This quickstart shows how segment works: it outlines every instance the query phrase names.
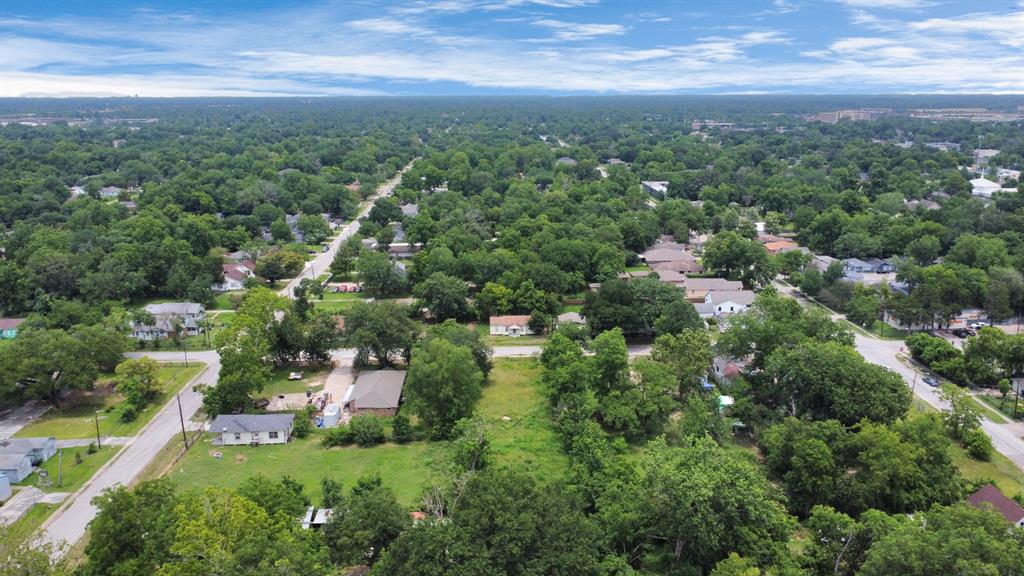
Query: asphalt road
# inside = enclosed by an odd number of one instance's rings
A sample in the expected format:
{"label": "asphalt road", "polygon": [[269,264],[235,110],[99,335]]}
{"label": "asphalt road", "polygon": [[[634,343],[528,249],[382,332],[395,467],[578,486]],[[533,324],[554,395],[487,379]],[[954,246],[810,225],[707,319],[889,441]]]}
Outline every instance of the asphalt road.
{"label": "asphalt road", "polygon": [[343,242],[357,232],[360,227],[360,218],[366,217],[372,209],[374,201],[379,198],[390,195],[401,180],[402,176],[412,165],[415,160],[406,166],[397,174],[378,188],[374,195],[367,199],[363,207],[351,222],[342,227],[339,233],[330,244],[328,250],[317,255],[312,261],[308,262],[302,272],[294,278],[281,290],[280,294],[290,298],[294,298],[294,290],[303,279],[310,278],[314,279],[328,270],[338,249]]}
{"label": "asphalt road", "polygon": [[[40,540],[58,545],[77,542],[85,533],[97,510],[91,500],[106,489],[130,483],[145,469],[172,437],[181,433],[181,415],[187,424],[202,405],[202,395],[192,390],[195,384],[215,385],[220,367],[219,355],[214,351],[194,351],[189,354],[188,360],[202,362],[208,366],[180,393],[182,414],[179,416],[178,403],[172,398],[121,452],[99,470],[95,475],[40,527]],[[372,208],[373,201],[380,197],[390,195],[401,180],[402,174],[412,166],[411,162],[400,173],[380,186],[353,221],[344,227],[330,245],[328,251],[320,254],[308,264],[301,274],[289,282],[281,291],[282,295],[293,297],[293,290],[303,278],[313,278],[327,270],[340,244],[356,232],[360,226],[359,219],[367,215]],[[185,359],[183,352],[147,352],[125,354],[130,357],[147,356],[158,361],[179,362]],[[38,408],[34,405],[27,405],[17,415],[18,428],[39,415],[35,413]],[[6,433],[6,429],[0,429],[0,434]]]}
{"label": "asphalt road", "polygon": [[[181,434],[181,425],[177,403],[172,398],[122,451],[98,471],[89,482],[78,491],[40,527],[40,539],[55,544],[77,542],[84,534],[96,511],[91,500],[106,489],[129,483],[141,473],[173,436]],[[194,384],[215,385],[220,367],[219,355],[214,351],[198,351],[189,353],[189,360],[206,363],[207,367],[180,393],[182,409],[186,423],[201,405],[202,395],[192,390]],[[184,361],[182,352],[149,352],[144,355],[159,361]],[[130,353],[130,357],[140,357],[140,353]]]}

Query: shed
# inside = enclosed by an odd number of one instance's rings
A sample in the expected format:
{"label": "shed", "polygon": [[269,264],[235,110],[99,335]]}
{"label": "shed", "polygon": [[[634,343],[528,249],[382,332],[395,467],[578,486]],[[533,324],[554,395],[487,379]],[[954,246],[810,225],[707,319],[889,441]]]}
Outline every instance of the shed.
{"label": "shed", "polygon": [[6,474],[0,472],[0,502],[3,502],[7,500],[12,496],[12,492],[9,479]]}
{"label": "shed", "polygon": [[339,405],[335,403],[327,405],[323,412],[323,428],[332,428],[337,427],[340,420],[341,409]]}
{"label": "shed", "polygon": [[346,402],[346,407],[354,414],[375,414],[381,416],[393,416],[397,413],[401,400],[406,375],[406,371],[384,369],[361,371],[355,381],[350,397]]}
{"label": "shed", "polygon": [[6,476],[10,483],[16,484],[21,482],[31,474],[33,469],[31,461],[28,455],[24,454],[0,454],[0,473]]}

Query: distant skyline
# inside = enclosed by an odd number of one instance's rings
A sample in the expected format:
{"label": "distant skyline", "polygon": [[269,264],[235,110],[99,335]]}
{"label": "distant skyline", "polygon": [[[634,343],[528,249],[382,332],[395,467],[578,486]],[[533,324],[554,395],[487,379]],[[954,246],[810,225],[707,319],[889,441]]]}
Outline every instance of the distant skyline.
{"label": "distant skyline", "polygon": [[567,94],[723,94],[1024,93],[1024,0],[731,0],[707,1],[547,0],[281,1],[127,1],[49,2],[6,0],[0,8],[0,96],[251,96]]}

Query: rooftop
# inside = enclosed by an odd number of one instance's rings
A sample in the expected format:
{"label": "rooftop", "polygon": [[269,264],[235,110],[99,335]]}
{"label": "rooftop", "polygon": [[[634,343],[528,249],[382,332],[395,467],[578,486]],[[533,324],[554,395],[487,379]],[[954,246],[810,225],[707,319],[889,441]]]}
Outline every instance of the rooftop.
{"label": "rooftop", "polygon": [[355,402],[355,409],[378,408],[397,408],[400,400],[406,376],[406,370],[370,370],[360,372],[355,382],[353,392],[350,400]]}
{"label": "rooftop", "polygon": [[1016,524],[1024,518],[1024,509],[1016,502],[1002,494],[994,485],[987,484],[967,498],[967,503],[976,508],[981,508],[986,504],[990,505],[1008,521],[1011,523]]}
{"label": "rooftop", "polygon": [[528,315],[507,315],[505,316],[491,316],[489,319],[489,324],[496,326],[524,326],[528,323],[529,317]]}
{"label": "rooftop", "polygon": [[289,414],[252,415],[248,414],[228,415],[222,415],[216,417],[210,426],[210,432],[217,432],[240,433],[250,432],[279,431],[291,428],[295,415]]}
{"label": "rooftop", "polygon": [[0,330],[8,330],[16,328],[24,322],[25,318],[0,318]]}

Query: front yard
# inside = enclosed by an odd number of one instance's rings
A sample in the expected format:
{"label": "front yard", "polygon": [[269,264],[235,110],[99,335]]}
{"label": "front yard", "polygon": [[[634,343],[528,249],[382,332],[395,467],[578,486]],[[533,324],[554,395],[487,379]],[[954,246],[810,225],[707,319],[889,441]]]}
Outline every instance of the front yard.
{"label": "front yard", "polygon": [[116,376],[107,373],[97,381],[94,391],[77,391],[59,407],[53,408],[41,417],[23,428],[17,433],[16,437],[43,437],[52,436],[58,439],[75,439],[96,438],[96,424],[98,420],[101,436],[134,436],[150,420],[169,398],[205,368],[205,364],[191,362],[187,368],[182,365],[160,364],[159,376],[165,391],[144,409],[138,412],[138,418],[128,423],[121,422],[120,417],[124,407],[123,397],[114,390]]}
{"label": "front yard", "polygon": [[[209,435],[191,449],[171,470],[169,477],[180,487],[197,489],[207,486],[234,487],[252,475],[261,474],[274,478],[287,474],[302,483],[315,502],[320,498],[320,478],[331,477],[351,487],[362,474],[377,473],[395,491],[400,502],[411,507],[418,504],[422,490],[446,456],[445,442],[419,441],[399,445],[390,443],[370,448],[354,446],[326,449],[321,446],[319,432],[309,438],[292,441],[289,445],[251,447],[213,446]],[[550,420],[547,400],[541,390],[539,364],[531,359],[498,359],[477,410],[485,419],[494,461],[499,464],[524,465],[547,478],[558,478],[567,474],[568,464]],[[221,458],[213,457],[216,452],[223,454]]]}
{"label": "front yard", "polygon": [[[51,458],[39,467],[47,472],[51,483],[50,487],[38,486],[39,476],[38,472],[34,472],[18,485],[24,486],[36,486],[45,492],[64,492],[73,493],[83,486],[94,474],[100,468],[116,455],[121,448],[120,446],[104,446],[92,454],[88,454],[86,446],[79,447],[58,449],[63,451],[63,459],[56,455]],[[63,467],[61,486],[58,486],[58,467]],[[79,454],[82,459],[81,463],[75,463],[75,453]]]}
{"label": "front yard", "polygon": [[477,323],[476,329],[482,338],[484,342],[491,346],[541,346],[545,344],[547,340],[547,336],[539,335],[507,336],[499,335],[491,336],[489,330],[489,325],[485,323]]}

